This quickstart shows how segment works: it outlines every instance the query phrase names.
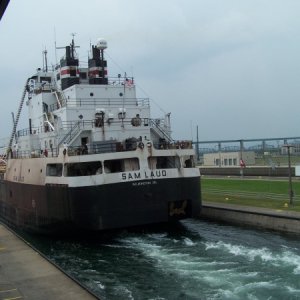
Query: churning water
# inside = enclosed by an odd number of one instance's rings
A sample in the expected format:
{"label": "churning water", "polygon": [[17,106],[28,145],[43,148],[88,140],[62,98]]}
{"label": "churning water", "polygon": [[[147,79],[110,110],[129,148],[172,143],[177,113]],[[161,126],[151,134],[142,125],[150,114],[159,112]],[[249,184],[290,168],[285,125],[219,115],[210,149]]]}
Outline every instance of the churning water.
{"label": "churning water", "polygon": [[270,232],[258,231],[212,223],[199,220],[186,220],[181,222],[180,226],[156,229],[117,232],[112,234],[109,238],[97,237],[86,239],[69,239],[29,238],[33,244],[69,273],[95,292],[102,299],[235,299],[300,299],[300,244],[297,236],[284,236]]}

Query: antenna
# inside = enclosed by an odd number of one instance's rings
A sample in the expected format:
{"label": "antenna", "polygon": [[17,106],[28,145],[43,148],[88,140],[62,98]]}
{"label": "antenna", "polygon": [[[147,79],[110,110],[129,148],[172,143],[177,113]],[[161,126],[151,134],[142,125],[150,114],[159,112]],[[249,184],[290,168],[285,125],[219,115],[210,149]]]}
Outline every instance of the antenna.
{"label": "antenna", "polygon": [[55,60],[56,66],[58,64],[57,59],[57,52],[56,37],[56,29],[54,26],[54,39],[55,53]]}
{"label": "antenna", "polygon": [[71,33],[72,37],[72,41],[70,45],[71,46],[63,47],[57,47],[56,45],[56,49],[68,49],[66,48],[70,49],[68,51],[70,52],[68,52],[72,59],[73,58],[74,60],[75,56],[74,54],[75,52],[75,48],[80,48],[80,46],[75,46],[74,38],[76,34],[77,33]]}
{"label": "antenna", "polygon": [[72,42],[70,46],[71,46],[71,54],[72,58],[75,58],[75,54],[74,56],[75,52],[75,48],[79,48],[79,46],[75,46],[75,43],[74,38],[76,34],[77,33],[71,33],[72,37]]}
{"label": "antenna", "polygon": [[43,71],[44,71],[48,72],[47,57],[47,51],[45,47],[45,50],[43,52]]}

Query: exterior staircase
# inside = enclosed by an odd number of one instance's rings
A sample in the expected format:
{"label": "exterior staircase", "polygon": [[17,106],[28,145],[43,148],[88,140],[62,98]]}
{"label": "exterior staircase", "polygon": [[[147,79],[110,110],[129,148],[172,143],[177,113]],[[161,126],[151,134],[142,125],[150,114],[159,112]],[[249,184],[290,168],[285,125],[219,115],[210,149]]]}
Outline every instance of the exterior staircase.
{"label": "exterior staircase", "polygon": [[60,140],[58,144],[58,148],[60,148],[61,145],[65,143],[69,145],[80,135],[82,131],[81,127],[81,123],[79,120],[75,125],[71,127],[71,128],[67,134],[65,134],[61,140]]}
{"label": "exterior staircase", "polygon": [[150,127],[152,132],[160,138],[167,140],[165,141],[169,143],[175,142],[174,141],[169,134],[160,124],[160,122],[156,122],[158,121],[154,119],[150,119]]}
{"label": "exterior staircase", "polygon": [[20,116],[24,102],[27,90],[27,88],[30,78],[28,78],[25,84],[24,89],[21,100],[19,106],[18,110],[14,123],[12,132],[10,138],[8,148],[8,153],[11,150],[13,141],[14,139],[17,127]]}

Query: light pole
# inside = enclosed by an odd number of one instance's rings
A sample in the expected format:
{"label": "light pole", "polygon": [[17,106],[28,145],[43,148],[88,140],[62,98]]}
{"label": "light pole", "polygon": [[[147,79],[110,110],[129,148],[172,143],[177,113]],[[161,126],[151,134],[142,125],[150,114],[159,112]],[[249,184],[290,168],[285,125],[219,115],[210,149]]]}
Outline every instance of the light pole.
{"label": "light pole", "polygon": [[287,144],[282,146],[287,148],[288,158],[288,169],[289,185],[289,195],[290,205],[293,205],[293,197],[294,195],[292,187],[292,183],[291,168],[290,152],[290,148],[295,147],[292,145]]}

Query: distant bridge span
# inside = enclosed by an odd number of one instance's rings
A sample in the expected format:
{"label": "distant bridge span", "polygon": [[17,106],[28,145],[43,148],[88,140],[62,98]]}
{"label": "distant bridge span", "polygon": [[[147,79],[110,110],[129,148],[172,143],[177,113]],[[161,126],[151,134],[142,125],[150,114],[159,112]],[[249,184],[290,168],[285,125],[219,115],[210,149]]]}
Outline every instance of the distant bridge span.
{"label": "distant bridge span", "polygon": [[197,138],[197,141],[191,143],[195,144],[197,159],[199,162],[200,156],[200,151],[199,146],[205,144],[213,144],[217,145],[217,150],[218,152],[222,152],[222,144],[233,143],[238,143],[239,145],[239,150],[237,150],[243,152],[244,148],[244,144],[248,142],[260,142],[262,146],[261,147],[262,150],[265,151],[267,145],[266,145],[268,141],[283,141],[283,144],[291,144],[298,140],[300,145],[300,137],[281,137],[279,138],[266,138],[246,139],[239,139],[219,140],[215,140],[199,141]]}
{"label": "distant bridge span", "polygon": [[283,137],[279,138],[265,138],[247,139],[239,139],[221,140],[217,140],[199,141],[193,142],[193,144],[217,144],[222,143],[220,144],[227,143],[237,143],[254,142],[258,142],[277,141],[284,141],[284,143],[286,143],[290,140],[299,140],[300,142],[300,137]]}

